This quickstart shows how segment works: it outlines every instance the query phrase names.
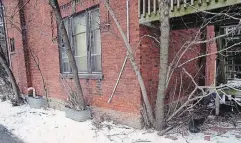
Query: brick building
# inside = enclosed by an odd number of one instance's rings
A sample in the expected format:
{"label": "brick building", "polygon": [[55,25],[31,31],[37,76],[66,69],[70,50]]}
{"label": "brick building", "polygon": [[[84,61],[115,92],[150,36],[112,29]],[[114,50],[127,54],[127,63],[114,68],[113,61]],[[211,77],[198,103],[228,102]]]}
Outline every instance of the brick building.
{"label": "brick building", "polygon": [[[107,102],[113,90],[126,55],[126,51],[119,32],[113,20],[110,16],[101,0],[76,0],[76,7],[68,0],[59,0],[61,10],[70,39],[74,51],[84,95],[89,104],[93,107],[94,114],[97,118],[102,117],[109,118],[121,123],[136,127],[141,127],[142,123],[141,106],[143,102],[141,96],[140,88],[135,74],[128,59],[125,67],[111,103]],[[14,48],[9,52],[12,69],[16,78],[21,91],[26,94],[28,87],[34,87],[38,95],[44,95],[42,77],[46,81],[50,103],[53,108],[58,108],[62,109],[67,99],[68,86],[64,85],[63,82],[67,82],[70,87],[73,82],[71,72],[61,39],[59,35],[55,18],[47,0],[36,1],[34,0],[2,0],[7,19],[6,21],[7,37]],[[110,5],[113,9],[122,27],[129,37],[129,41],[135,53],[135,59],[142,73],[149,97],[154,106],[158,83],[159,61],[159,44],[156,40],[144,35],[150,35],[157,38],[160,36],[158,27],[145,24],[139,24],[144,20],[140,18],[140,3],[136,0],[129,0],[129,7],[126,0],[110,0]],[[201,70],[201,74],[206,78],[199,76],[195,79],[209,86],[214,83],[215,65],[216,56],[210,56],[203,60],[197,59],[185,65],[185,67],[193,76]],[[189,40],[194,36],[198,28],[176,28],[171,31],[171,40],[169,54],[170,63],[185,40]],[[181,60],[184,61],[199,55],[204,52],[216,51],[216,42],[205,44],[198,44],[194,46],[192,51],[188,51]],[[213,25],[206,27],[206,39],[214,38],[216,32]],[[173,94],[173,89],[175,85],[175,79],[170,82],[170,88],[167,92],[168,95]],[[43,77],[35,65],[39,64]],[[180,75],[175,73],[174,77]],[[188,86],[186,81],[184,87]],[[201,47],[205,47],[203,51]]]}

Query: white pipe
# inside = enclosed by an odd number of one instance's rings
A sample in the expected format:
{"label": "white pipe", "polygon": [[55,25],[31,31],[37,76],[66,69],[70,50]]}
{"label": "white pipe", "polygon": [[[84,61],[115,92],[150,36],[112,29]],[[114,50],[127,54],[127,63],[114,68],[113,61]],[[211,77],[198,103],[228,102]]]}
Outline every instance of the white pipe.
{"label": "white pipe", "polygon": [[30,87],[26,90],[29,92],[31,90],[33,90],[33,97],[36,98],[36,93],[35,88],[31,87]]}
{"label": "white pipe", "polygon": [[126,8],[127,14],[126,12],[127,16],[127,37],[129,43],[130,41],[130,35],[129,28],[130,30],[129,25],[129,0],[126,0]]}
{"label": "white pipe", "polygon": [[[122,66],[117,80],[114,88],[111,95],[108,100],[108,104],[109,102],[110,104],[113,97],[115,92],[118,85],[124,69],[128,58],[128,53],[127,51],[125,59]],[[126,22],[127,26],[127,31],[126,35],[129,43],[130,38],[129,33],[129,0],[126,0],[126,12],[127,10],[126,14],[127,18],[126,16],[126,21],[127,23]]]}
{"label": "white pipe", "polygon": [[9,66],[12,70],[12,65],[11,56],[10,51],[11,53],[10,46],[8,36],[7,22],[6,24],[5,19],[5,17],[4,17],[6,14],[5,8],[3,4],[1,4],[3,20],[4,31],[5,33],[4,32],[5,35],[6,45],[9,61]]}

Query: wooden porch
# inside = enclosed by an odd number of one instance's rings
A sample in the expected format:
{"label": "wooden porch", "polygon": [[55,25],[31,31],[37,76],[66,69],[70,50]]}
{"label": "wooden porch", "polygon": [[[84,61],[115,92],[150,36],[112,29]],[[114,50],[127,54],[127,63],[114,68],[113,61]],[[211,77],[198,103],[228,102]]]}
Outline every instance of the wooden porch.
{"label": "wooden porch", "polygon": [[[170,0],[170,16],[171,18],[180,17],[193,14],[195,13],[199,13],[203,11],[209,11],[223,8],[234,5],[241,4],[241,0]],[[140,24],[146,24],[159,21],[159,13],[158,0],[138,0],[139,21]]]}

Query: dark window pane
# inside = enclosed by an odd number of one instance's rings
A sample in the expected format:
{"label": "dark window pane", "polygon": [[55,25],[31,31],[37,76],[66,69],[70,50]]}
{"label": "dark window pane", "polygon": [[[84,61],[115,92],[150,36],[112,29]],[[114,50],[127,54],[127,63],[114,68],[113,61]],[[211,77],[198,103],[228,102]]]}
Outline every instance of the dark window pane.
{"label": "dark window pane", "polygon": [[99,9],[97,9],[90,12],[90,27],[91,25],[90,35],[91,41],[90,39],[91,53],[91,67],[92,72],[101,72],[101,41],[100,28],[99,26],[100,24]]}
{"label": "dark window pane", "polygon": [[15,42],[14,38],[10,38],[10,48],[11,52],[14,52],[15,50]]}

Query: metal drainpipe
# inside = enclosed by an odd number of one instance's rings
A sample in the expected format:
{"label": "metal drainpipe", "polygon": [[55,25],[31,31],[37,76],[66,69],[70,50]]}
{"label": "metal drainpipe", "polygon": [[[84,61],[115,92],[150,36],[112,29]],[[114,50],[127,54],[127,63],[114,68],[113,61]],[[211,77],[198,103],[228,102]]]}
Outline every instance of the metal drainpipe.
{"label": "metal drainpipe", "polygon": [[33,91],[33,97],[36,98],[36,92],[35,88],[31,87],[30,86],[27,90],[29,94],[30,89],[31,90]]}
{"label": "metal drainpipe", "polygon": [[11,52],[10,49],[9,41],[7,36],[8,34],[7,27],[4,16],[6,15],[5,8],[3,4],[1,3],[2,10],[3,18],[4,32],[6,40],[6,45],[8,57],[9,59],[8,58],[9,64],[10,69],[12,69],[11,55],[10,52]]}
{"label": "metal drainpipe", "polygon": [[130,41],[130,33],[129,28],[130,30],[129,23],[129,0],[126,0],[126,8],[127,14],[126,12],[127,16],[127,37],[129,43]]}

